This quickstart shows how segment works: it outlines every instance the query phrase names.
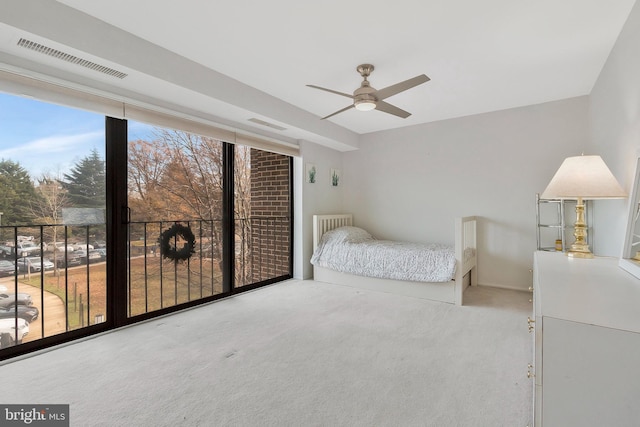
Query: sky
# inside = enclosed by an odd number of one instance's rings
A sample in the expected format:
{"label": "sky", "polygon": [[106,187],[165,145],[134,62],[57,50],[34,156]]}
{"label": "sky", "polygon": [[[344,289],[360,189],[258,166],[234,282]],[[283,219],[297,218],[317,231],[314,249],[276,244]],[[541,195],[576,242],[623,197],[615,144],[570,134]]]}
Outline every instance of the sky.
{"label": "sky", "polygon": [[[104,115],[43,102],[28,98],[0,93],[0,159],[11,160],[20,164],[34,180],[46,174],[56,177],[68,172],[77,162],[90,154],[95,149],[103,160],[105,156],[105,119]],[[129,133],[137,138],[144,135],[151,128],[145,125],[129,122]]]}

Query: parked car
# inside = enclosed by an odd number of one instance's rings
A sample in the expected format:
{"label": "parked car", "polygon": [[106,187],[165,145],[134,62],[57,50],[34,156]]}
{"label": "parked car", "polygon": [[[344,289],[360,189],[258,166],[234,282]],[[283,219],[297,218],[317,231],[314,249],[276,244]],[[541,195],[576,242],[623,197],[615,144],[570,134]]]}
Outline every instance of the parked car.
{"label": "parked car", "polygon": [[82,264],[82,259],[78,254],[74,252],[75,253],[68,253],[65,260],[64,254],[58,254],[56,260],[56,264],[58,268],[62,268],[69,267],[77,266]]}
{"label": "parked car", "polygon": [[94,250],[99,253],[102,261],[106,260],[107,255],[106,250],[106,248],[99,248]]}
{"label": "parked car", "polygon": [[16,263],[18,268],[18,272],[40,272],[43,267],[45,271],[54,269],[54,265],[51,261],[46,258],[34,257],[27,257],[23,258],[19,258]]}
{"label": "parked car", "polygon": [[[88,255],[89,257],[89,262],[93,263],[94,262],[99,262],[103,260],[103,258],[101,252],[97,250],[90,250]],[[106,257],[106,252],[105,255]]]}
{"label": "parked car", "polygon": [[29,332],[29,325],[24,319],[18,318],[18,328],[16,332],[16,323],[15,319],[0,319],[0,344],[2,348],[17,344],[21,344],[24,338]]}
{"label": "parked car", "polygon": [[35,255],[39,255],[41,252],[41,246],[32,242],[25,241],[23,242],[19,242],[16,250],[18,257],[30,256]]}
{"label": "parked car", "polygon": [[11,276],[15,274],[15,265],[13,262],[5,260],[0,260],[0,277],[2,277]]}
{"label": "parked car", "polygon": [[92,263],[101,261],[101,257],[100,253],[95,250],[90,250],[88,253],[84,250],[79,250],[74,252],[80,257],[82,264],[86,264],[88,259],[88,263]]}
{"label": "parked car", "polygon": [[[18,312],[18,318],[23,319],[29,323],[37,319],[39,314],[39,311],[37,307],[18,304],[17,306]],[[0,308],[0,319],[15,319],[15,313],[16,305],[11,305],[5,308]]]}
{"label": "parked car", "polygon": [[11,337],[11,334],[7,332],[0,332],[0,349],[9,347],[11,346],[13,341]]}
{"label": "parked car", "polygon": [[[65,249],[65,243],[63,242],[55,242],[55,244],[52,242],[47,244],[47,251],[51,252],[55,251],[64,253]],[[74,248],[71,244],[67,244],[66,247],[66,251],[69,252],[73,252]]]}
{"label": "parked car", "polygon": [[69,244],[73,247],[74,251],[81,250],[85,250],[86,252],[88,246],[88,250],[93,250],[94,248],[94,246],[90,244],[88,245],[87,244],[86,242],[81,242],[79,243],[75,243]]}
{"label": "parked car", "polygon": [[15,251],[13,247],[8,245],[0,245],[0,257],[5,258],[10,258],[15,259]]}
{"label": "parked car", "polygon": [[[10,293],[0,293],[0,308],[6,308],[11,305],[16,306],[16,294]],[[26,293],[17,293],[17,304],[20,305],[30,306],[33,305],[32,298],[30,294]]]}

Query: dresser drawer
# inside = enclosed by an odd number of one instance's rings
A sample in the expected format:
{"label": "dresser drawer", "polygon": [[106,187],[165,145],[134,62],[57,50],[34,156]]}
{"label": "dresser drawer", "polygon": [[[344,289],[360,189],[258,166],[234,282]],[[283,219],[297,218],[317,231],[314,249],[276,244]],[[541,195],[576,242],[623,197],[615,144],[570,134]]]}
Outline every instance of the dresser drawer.
{"label": "dresser drawer", "polygon": [[544,322],[543,349],[544,364],[543,368],[544,384],[544,393],[541,400],[543,426],[596,426],[637,427],[640,419],[640,371],[637,366],[640,355],[640,333],[631,332],[545,317]]}

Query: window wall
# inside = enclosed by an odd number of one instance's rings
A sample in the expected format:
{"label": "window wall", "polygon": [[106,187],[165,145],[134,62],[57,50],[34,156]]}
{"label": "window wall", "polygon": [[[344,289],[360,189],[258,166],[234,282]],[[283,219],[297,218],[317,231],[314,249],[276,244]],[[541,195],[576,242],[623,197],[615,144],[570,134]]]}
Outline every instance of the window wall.
{"label": "window wall", "polygon": [[0,350],[45,339],[105,322],[108,317],[106,298],[106,253],[105,133],[103,116],[21,97],[0,93],[0,231]]}
{"label": "window wall", "polygon": [[[130,213],[129,236],[129,286],[128,293],[129,317],[230,293],[238,289],[272,282],[292,276],[291,215],[291,157],[238,145],[180,130],[164,128],[128,121],[128,204]],[[193,251],[186,259],[177,259],[166,254],[186,250],[191,244]],[[193,237],[191,241],[180,233],[174,233],[179,228]],[[233,212],[227,220],[223,212],[233,205]]]}
{"label": "window wall", "polygon": [[132,107],[133,114],[151,120],[118,119],[11,95],[0,94],[0,237],[0,360],[213,300],[292,276],[292,157],[242,145],[239,140],[252,144],[262,141],[225,132],[211,133],[211,128],[191,121],[183,128],[183,121]]}

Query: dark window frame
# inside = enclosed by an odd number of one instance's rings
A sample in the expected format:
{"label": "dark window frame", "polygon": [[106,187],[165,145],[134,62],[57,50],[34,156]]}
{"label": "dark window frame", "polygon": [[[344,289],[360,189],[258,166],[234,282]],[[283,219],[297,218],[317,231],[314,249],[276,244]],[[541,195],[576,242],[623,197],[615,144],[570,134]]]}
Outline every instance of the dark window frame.
{"label": "dark window frame", "polygon": [[293,199],[293,157],[289,157],[289,210],[290,214],[289,273],[284,275],[244,286],[236,287],[234,271],[235,267],[234,168],[234,144],[223,141],[223,293],[134,316],[128,317],[128,287],[127,250],[128,240],[127,231],[130,215],[128,204],[127,174],[121,172],[127,170],[128,130],[128,120],[105,116],[106,207],[107,253],[106,301],[108,314],[105,322],[43,338],[0,350],[0,361],[12,358],[95,335],[153,318],[190,308],[291,278],[293,277],[293,236],[294,232]]}

